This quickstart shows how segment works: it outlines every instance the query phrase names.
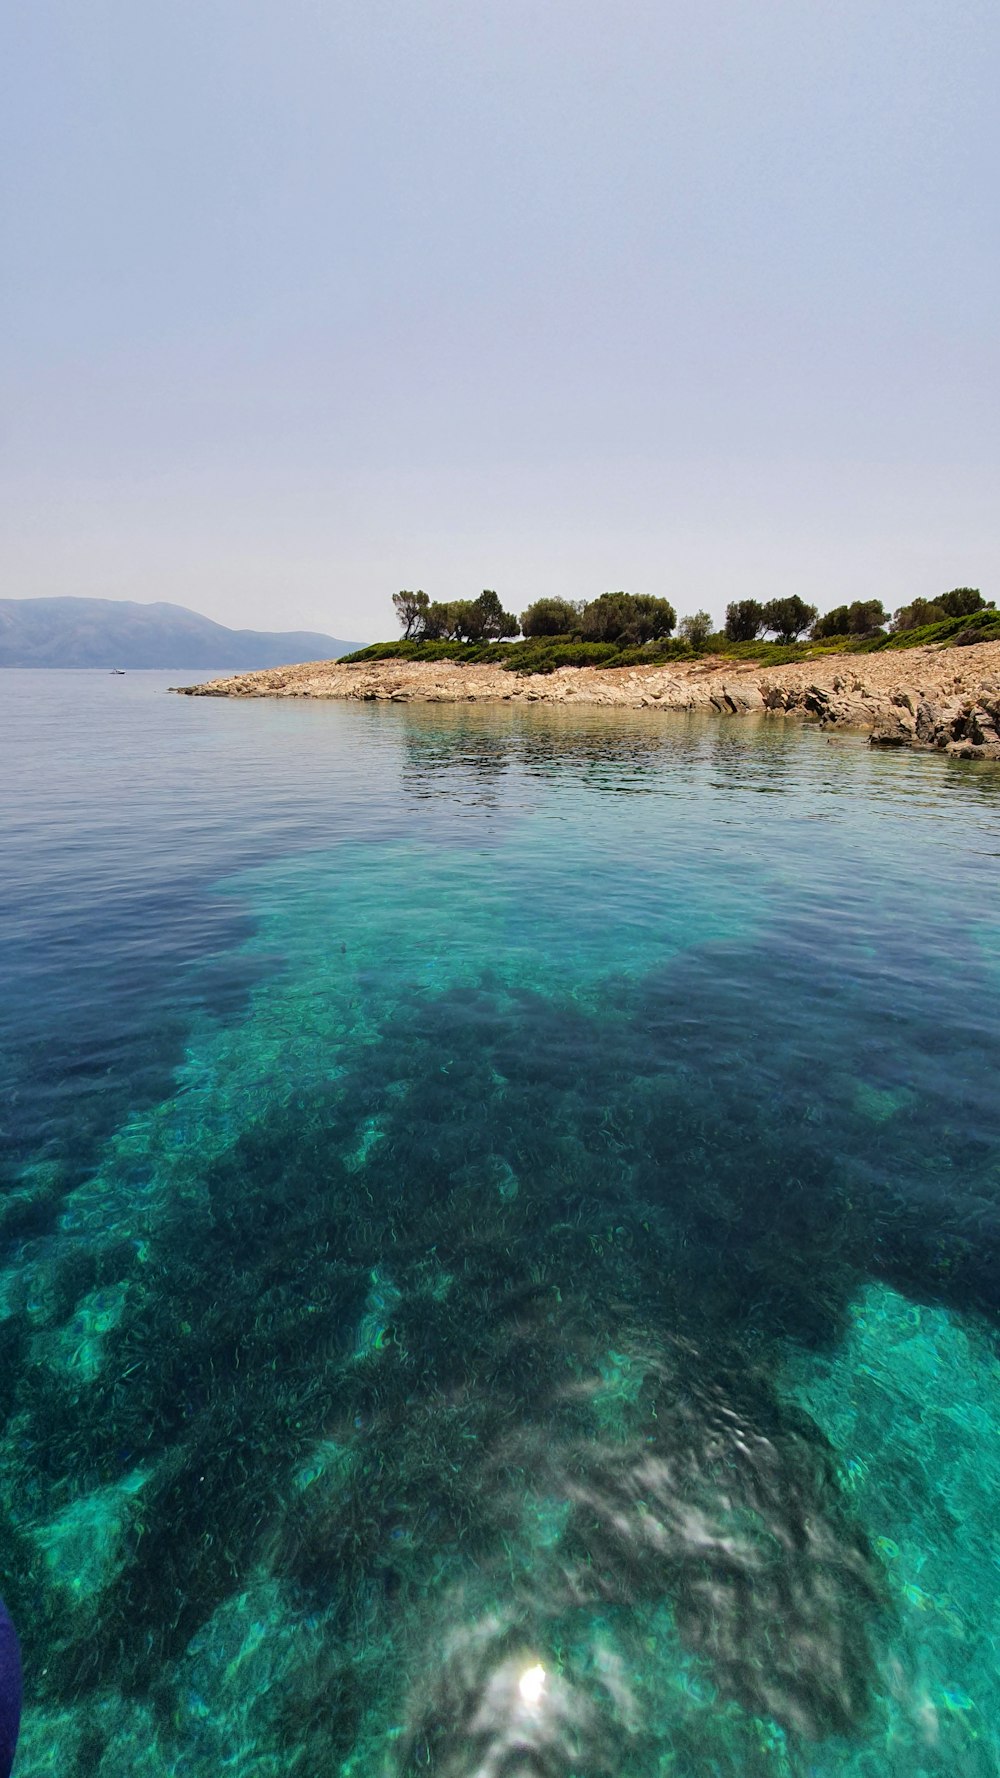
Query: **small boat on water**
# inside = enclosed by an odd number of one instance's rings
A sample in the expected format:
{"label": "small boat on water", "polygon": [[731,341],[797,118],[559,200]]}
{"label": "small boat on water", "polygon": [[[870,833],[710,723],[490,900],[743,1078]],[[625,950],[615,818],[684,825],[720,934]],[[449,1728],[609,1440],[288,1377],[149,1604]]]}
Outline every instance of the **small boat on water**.
{"label": "small boat on water", "polygon": [[113,676],[125,676],[126,670],[122,669],[111,669],[110,672]]}

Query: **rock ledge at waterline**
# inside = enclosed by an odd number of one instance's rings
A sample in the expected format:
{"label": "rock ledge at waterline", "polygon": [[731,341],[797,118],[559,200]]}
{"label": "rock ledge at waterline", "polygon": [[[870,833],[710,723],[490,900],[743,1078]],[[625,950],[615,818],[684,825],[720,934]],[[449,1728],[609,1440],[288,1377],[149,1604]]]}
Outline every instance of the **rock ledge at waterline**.
{"label": "rock ledge at waterline", "polygon": [[743,714],[758,712],[813,717],[826,727],[863,729],[874,744],[937,748],[959,757],[1000,759],[1000,641],[960,649],[933,647],[859,655],[831,655],[778,666],[708,656],[688,662],[630,668],[568,667],[546,675],[519,676],[500,667],[448,662],[369,661],[350,665],[324,660],[242,674],[176,690],[191,696],[341,698],[368,701],[449,703],[482,702],[570,704]]}

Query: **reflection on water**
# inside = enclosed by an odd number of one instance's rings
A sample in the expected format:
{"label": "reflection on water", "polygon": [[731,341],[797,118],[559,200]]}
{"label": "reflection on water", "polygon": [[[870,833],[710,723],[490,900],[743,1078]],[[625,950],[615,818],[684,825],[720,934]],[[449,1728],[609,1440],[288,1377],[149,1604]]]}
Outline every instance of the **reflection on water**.
{"label": "reflection on water", "polygon": [[[493,1553],[505,1572],[481,1573],[478,1602],[468,1588],[442,1604],[446,1628],[413,1688],[401,1770],[415,1771],[425,1764],[453,1773],[526,1772],[619,1771],[650,1740],[681,1672],[699,1670],[707,1697],[737,1701],[751,1716],[766,1715],[805,1738],[854,1732],[868,1723],[875,1667],[868,1639],[886,1601],[878,1563],[845,1505],[830,1452],[813,1425],[783,1415],[764,1379],[720,1375],[693,1345],[668,1336],[658,1344],[615,1350],[604,1367],[543,1403],[532,1442],[520,1432],[490,1458],[498,1471],[490,1493],[508,1492],[511,1523],[534,1516],[529,1566],[518,1573],[511,1556],[513,1538]],[[626,1380],[623,1412],[611,1381]]]}
{"label": "reflection on water", "polygon": [[735,740],[722,740],[719,722],[700,715],[543,706],[527,715],[521,710],[416,706],[406,711],[404,788],[415,797],[460,797],[474,790],[487,800],[502,778],[508,792],[511,780],[576,781],[591,790],[623,794],[682,792],[677,778],[687,764],[720,767],[720,787],[725,787],[726,773],[741,772],[741,785],[776,788],[767,771],[768,762],[780,772],[786,748],[778,724],[749,718],[739,724],[740,734]]}
{"label": "reflection on water", "polygon": [[870,796],[906,797],[927,811],[943,812],[944,800],[954,794],[1000,804],[1000,775],[942,755],[870,750],[863,734],[830,734],[771,715],[718,720],[705,714],[563,705],[524,707],[417,705],[365,710],[374,735],[403,742],[408,787],[429,796],[459,794],[463,781],[512,774],[585,777],[588,784],[615,791],[639,787],[646,774],[656,774],[648,788],[668,794],[690,769],[717,789],[775,791],[786,777],[791,788],[802,785],[804,771],[811,789],[828,794],[864,788]]}
{"label": "reflection on water", "polygon": [[[869,750],[784,724],[597,712],[144,703],[129,681],[129,719],[92,689],[100,807],[71,761],[52,786],[53,826],[11,814],[20,854],[10,922],[33,954],[4,1010],[12,1187],[0,1203],[0,1384],[8,1417],[0,1451],[0,1583],[24,1633],[31,1689],[22,1771],[80,1775],[440,1773],[453,1778],[679,1774],[984,1775],[997,1769],[995,1518],[1000,1117],[993,1064],[1000,1023],[1000,945],[992,881],[1000,771]],[[164,782],[122,765],[125,738],[141,715]],[[51,871],[73,831],[80,872]],[[100,1065],[77,1077],[84,1023]],[[59,947],[72,917],[77,954]]]}

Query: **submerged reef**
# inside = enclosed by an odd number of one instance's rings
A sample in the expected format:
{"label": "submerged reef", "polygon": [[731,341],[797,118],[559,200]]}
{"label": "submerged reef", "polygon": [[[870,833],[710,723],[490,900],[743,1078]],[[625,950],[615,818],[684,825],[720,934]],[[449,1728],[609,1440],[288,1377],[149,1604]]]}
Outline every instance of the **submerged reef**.
{"label": "submerged reef", "polygon": [[[744,1031],[706,1074],[691,1010],[695,953],[637,981],[606,982],[598,1006],[490,979],[397,994],[395,1006],[331,1079],[246,1108],[240,1132],[177,1146],[166,1189],[151,1176],[149,1139],[119,1151],[113,1191],[70,1194],[60,1236],[24,1248],[4,1319],[10,1415],[1,1468],[3,1589],[20,1625],[44,1731],[63,1747],[63,1772],[118,1771],[130,1746],[153,1741],[167,1771],[176,1735],[192,1772],[215,1770],[242,1734],[248,1771],[318,1774],[377,1758],[404,1774],[658,1772],[665,1747],[691,1771],[766,1770],[760,1723],[786,1746],[869,1733],[889,1709],[887,1649],[899,1606],[830,1436],[787,1387],[788,1346],[832,1363],[858,1289],[881,1277],[929,1301],[996,1313],[995,1153],[954,1127],[952,1160],[963,1191],[904,1211],[938,1130],[882,1052],[880,1085],[863,1056],[844,1056],[821,1111],[781,1009],[761,1009],[751,1050]],[[733,944],[726,968],[758,979],[769,960]],[[823,1120],[836,1107],[844,1159],[832,1168]],[[900,1202],[877,1162],[884,1143]],[[800,984],[797,1018],[810,1018],[808,985]]]}

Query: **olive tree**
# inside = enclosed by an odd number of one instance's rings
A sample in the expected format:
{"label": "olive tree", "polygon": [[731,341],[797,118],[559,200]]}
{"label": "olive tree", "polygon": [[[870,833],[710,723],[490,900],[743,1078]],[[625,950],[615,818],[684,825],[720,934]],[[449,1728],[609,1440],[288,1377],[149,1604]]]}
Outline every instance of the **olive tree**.
{"label": "olive tree", "polygon": [[401,591],[393,596],[392,600],[399,621],[404,631],[404,640],[414,639],[423,633],[426,616],[430,603],[428,595],[421,590],[416,591]]}
{"label": "olive tree", "polygon": [[680,620],[679,635],[695,649],[703,649],[713,633],[713,625],[711,615],[703,609]]}
{"label": "olive tree", "polygon": [[460,600],[430,604],[423,616],[423,636],[430,640],[451,640],[466,642],[497,640],[517,636],[519,627],[516,616],[504,611],[496,591],[486,590],[475,600]]}
{"label": "olive tree", "polygon": [[530,604],[521,615],[521,630],[526,637],[570,636],[580,625],[580,606],[558,597],[544,597]]}
{"label": "olive tree", "polygon": [[758,601],[753,599],[745,599],[727,604],[725,622],[725,635],[728,640],[734,642],[754,641],[765,628],[764,606]]}
{"label": "olive tree", "polygon": [[470,639],[501,640],[516,637],[519,633],[519,621],[515,615],[504,610],[496,591],[487,589],[483,591],[477,600],[471,602],[470,619],[473,628],[479,632]]}
{"label": "olive tree", "polygon": [[676,610],[667,600],[649,595],[632,595],[620,591],[606,593],[585,605],[580,620],[580,631],[585,640],[639,644],[669,636],[676,622]]}
{"label": "olive tree", "polygon": [[864,635],[880,628],[889,620],[880,600],[857,601],[834,608],[818,619],[813,625],[812,636],[817,639],[848,635]]}
{"label": "olive tree", "polygon": [[779,642],[787,644],[794,643],[817,618],[817,607],[808,604],[797,595],[771,600],[763,607],[765,628],[775,633]]}

